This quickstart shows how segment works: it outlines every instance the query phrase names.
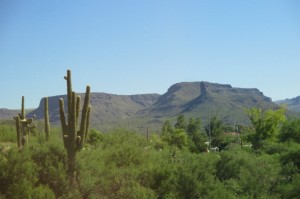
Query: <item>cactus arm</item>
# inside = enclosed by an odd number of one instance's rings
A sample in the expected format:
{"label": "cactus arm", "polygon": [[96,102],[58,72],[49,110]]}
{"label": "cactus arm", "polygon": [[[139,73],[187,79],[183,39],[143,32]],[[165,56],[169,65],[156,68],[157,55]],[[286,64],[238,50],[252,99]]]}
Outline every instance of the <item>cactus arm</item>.
{"label": "cactus arm", "polygon": [[[72,105],[72,88],[71,75],[71,71],[69,70],[67,70],[67,76],[64,77],[64,78],[67,82],[67,91],[68,107],[68,113],[70,113]],[[68,114],[68,125],[70,122],[70,114]]]}
{"label": "cactus arm", "polygon": [[67,134],[67,125],[65,116],[64,105],[64,101],[61,97],[59,101],[60,109],[60,117],[61,121],[62,129],[64,135]]}
{"label": "cactus arm", "polygon": [[25,119],[25,110],[24,105],[25,107],[25,101],[24,96],[22,96],[22,100],[21,111],[21,119],[20,117],[21,120]]}
{"label": "cactus arm", "polygon": [[87,138],[89,130],[90,115],[91,107],[89,104],[87,116],[86,128],[84,138],[84,143],[86,143]]}
{"label": "cactus arm", "polygon": [[26,125],[26,129],[33,130],[36,126],[35,125],[29,126],[27,123]]}
{"label": "cactus arm", "polygon": [[62,129],[63,138],[64,146],[67,147],[68,143],[68,136],[67,127],[65,115],[64,108],[64,101],[61,97],[59,100],[60,113],[60,117]]}
{"label": "cactus arm", "polygon": [[45,97],[44,106],[44,115],[45,123],[45,127],[46,141],[50,140],[49,139],[50,129],[49,114],[48,101],[48,97]]}
{"label": "cactus arm", "polygon": [[81,97],[78,95],[76,99],[76,127],[78,123],[80,109],[80,105]]}
{"label": "cactus arm", "polygon": [[83,106],[81,120],[79,136],[81,137],[80,148],[78,149],[82,149],[84,144],[86,132],[85,132],[87,128],[86,129],[87,123],[88,112],[90,97],[90,86],[87,86],[86,89],[85,97],[84,101],[84,105]]}
{"label": "cactus arm", "polygon": [[74,92],[72,92],[72,104],[70,112],[69,111],[70,117],[69,130],[68,134],[69,134],[69,148],[72,152],[75,151],[76,147],[76,139],[77,135],[76,126],[76,93]]}

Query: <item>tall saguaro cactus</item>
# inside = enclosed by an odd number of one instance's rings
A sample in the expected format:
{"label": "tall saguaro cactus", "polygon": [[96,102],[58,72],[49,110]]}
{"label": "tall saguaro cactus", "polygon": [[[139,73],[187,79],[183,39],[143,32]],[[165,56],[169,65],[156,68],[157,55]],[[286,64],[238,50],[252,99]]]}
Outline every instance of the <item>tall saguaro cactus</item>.
{"label": "tall saguaro cactus", "polygon": [[76,163],[76,153],[82,149],[84,145],[86,138],[89,124],[90,106],[89,100],[90,98],[90,86],[86,86],[86,91],[84,101],[81,117],[81,120],[79,130],[77,130],[80,108],[80,96],[75,94],[72,90],[71,75],[71,71],[67,69],[67,76],[64,77],[67,82],[67,93],[68,113],[67,120],[66,120],[64,104],[64,100],[61,98],[59,102],[60,106],[60,116],[63,135],[64,146],[67,150],[68,162],[68,172],[70,183],[71,185],[75,185],[76,181],[76,169],[75,171]]}
{"label": "tall saguaro cactus", "polygon": [[22,148],[27,144],[28,140],[29,132],[36,127],[34,126],[36,125],[31,125],[34,118],[35,117],[30,118],[26,118],[25,113],[25,101],[24,96],[22,96],[22,100],[21,111],[18,116],[14,117],[16,124],[17,140],[18,148]]}
{"label": "tall saguaro cactus", "polygon": [[45,127],[46,141],[49,141],[50,128],[49,115],[48,101],[48,97],[45,97],[44,102],[44,113]]}

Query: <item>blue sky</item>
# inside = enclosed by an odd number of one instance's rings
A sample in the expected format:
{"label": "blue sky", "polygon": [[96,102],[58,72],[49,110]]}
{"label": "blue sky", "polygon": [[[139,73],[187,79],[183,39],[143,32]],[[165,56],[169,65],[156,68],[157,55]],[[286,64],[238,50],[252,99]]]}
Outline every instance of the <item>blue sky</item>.
{"label": "blue sky", "polygon": [[73,87],[76,92],[83,92],[87,84],[91,85],[92,91],[119,94],[165,93],[171,85],[178,82],[205,81],[230,84],[235,87],[250,88],[257,88],[274,100],[294,97],[300,95],[300,0],[251,0],[247,1],[233,0],[119,0],[42,0],[0,0],[0,108],[20,108],[21,96],[25,96],[26,108],[34,108],[38,106],[40,98],[67,93],[64,78],[67,69],[72,69]]}

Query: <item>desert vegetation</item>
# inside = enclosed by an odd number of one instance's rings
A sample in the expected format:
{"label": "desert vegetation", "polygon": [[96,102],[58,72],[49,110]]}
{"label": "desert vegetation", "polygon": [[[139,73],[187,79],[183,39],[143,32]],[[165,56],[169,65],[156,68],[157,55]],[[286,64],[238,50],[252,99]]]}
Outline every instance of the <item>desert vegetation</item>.
{"label": "desert vegetation", "polygon": [[148,141],[145,136],[123,129],[119,129],[109,133],[102,133],[95,129],[90,130],[85,146],[76,156],[76,185],[70,184],[68,176],[68,155],[63,143],[60,128],[51,128],[50,141],[46,142],[44,133],[38,132],[30,137],[28,144],[21,150],[17,148],[16,137],[15,129],[3,124],[1,125],[0,190],[2,198],[297,198],[300,179],[299,171],[300,145],[298,137],[300,120],[285,121],[282,126],[278,126],[278,133],[276,137],[261,139],[259,147],[253,148],[248,145],[257,143],[252,138],[256,134],[254,126],[240,132],[240,138],[243,138],[244,147],[235,136],[221,135],[212,137],[212,143],[215,139],[221,143],[219,152],[207,152],[207,146],[204,142],[208,140],[205,130],[196,132],[189,130],[196,119],[190,119],[187,126],[181,128],[170,124],[166,131],[167,121],[162,128],[163,134],[152,134]]}
{"label": "desert vegetation", "polygon": [[286,118],[285,108],[273,109],[250,108],[246,111],[252,125],[228,124],[217,115],[209,116],[209,121],[204,124],[200,118],[179,114],[175,121],[165,120],[160,130],[145,135],[123,128],[116,128],[112,131],[104,133],[94,128],[89,128],[89,115],[92,108],[89,103],[90,86],[87,87],[81,115],[80,117],[80,99],[72,89],[70,71],[66,77],[68,98],[66,108],[63,100],[60,100],[61,127],[49,124],[47,99],[45,102],[45,121],[36,121],[32,118],[27,119],[24,110],[24,97],[20,115],[16,116],[15,120],[1,121],[0,126],[0,198],[133,198],[240,198],[298,198],[300,183],[300,120],[295,118]]}

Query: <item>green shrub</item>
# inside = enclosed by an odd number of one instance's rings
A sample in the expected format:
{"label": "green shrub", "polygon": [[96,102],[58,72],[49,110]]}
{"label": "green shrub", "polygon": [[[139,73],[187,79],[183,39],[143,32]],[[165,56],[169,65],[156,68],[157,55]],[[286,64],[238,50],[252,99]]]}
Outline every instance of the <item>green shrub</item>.
{"label": "green shrub", "polygon": [[87,142],[91,145],[95,147],[99,147],[101,142],[103,138],[101,137],[103,137],[102,133],[98,131],[95,129],[91,129],[89,133]]}
{"label": "green shrub", "polygon": [[287,121],[286,121],[283,125],[280,132],[279,137],[280,141],[284,142],[289,141],[293,141],[299,143],[300,143],[300,119],[295,120]]}
{"label": "green shrub", "polygon": [[88,198],[140,198],[144,196],[147,198],[155,198],[155,193],[149,188],[139,181],[139,176],[143,169],[149,162],[151,154],[150,149],[147,148],[148,144],[145,138],[135,133],[123,130],[119,130],[115,132],[107,134],[103,134],[103,140],[98,148],[85,150],[78,154],[79,166],[78,170],[79,174],[79,179],[81,187],[81,194]]}
{"label": "green shrub", "polygon": [[300,174],[298,173],[290,177],[290,179],[288,183],[279,184],[278,192],[280,193],[281,197],[281,198],[285,198],[290,199],[299,198],[299,194],[300,180]]}
{"label": "green shrub", "polygon": [[32,149],[32,159],[36,165],[39,183],[49,187],[54,192],[56,197],[60,197],[66,193],[68,188],[67,175],[66,177],[67,166],[67,162],[66,164],[67,159],[65,150],[60,145],[60,147],[50,144],[46,144]]}
{"label": "green shrub", "polygon": [[34,191],[35,185],[38,181],[36,169],[34,164],[31,160],[29,150],[18,151],[14,149],[10,150],[6,157],[2,156],[0,166],[0,192],[8,198],[28,198],[32,196]]}
{"label": "green shrub", "polygon": [[283,165],[285,165],[289,163],[293,163],[300,171],[300,144],[290,143],[288,149],[281,155],[280,159]]}
{"label": "green shrub", "polygon": [[280,164],[277,156],[265,155],[259,155],[253,154],[243,151],[239,151],[231,152],[233,151],[227,152],[221,152],[221,158],[217,164],[217,177],[226,185],[228,189],[234,192],[236,196],[243,197],[247,197],[254,198],[271,195],[274,191],[274,189],[279,178],[280,168]]}
{"label": "green shrub", "polygon": [[14,126],[9,125],[5,124],[1,124],[3,125],[0,125],[0,142],[16,142],[17,138],[16,130]]}

